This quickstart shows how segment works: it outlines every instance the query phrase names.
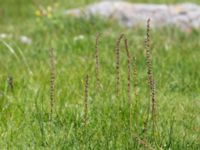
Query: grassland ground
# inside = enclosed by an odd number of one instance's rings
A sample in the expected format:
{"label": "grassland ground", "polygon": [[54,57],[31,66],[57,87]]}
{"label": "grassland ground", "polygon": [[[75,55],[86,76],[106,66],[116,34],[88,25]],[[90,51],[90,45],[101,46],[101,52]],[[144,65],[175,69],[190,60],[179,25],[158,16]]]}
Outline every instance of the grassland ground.
{"label": "grassland ground", "polygon": [[[153,29],[151,32],[151,39],[154,77],[156,81],[157,113],[157,133],[152,137],[152,125],[150,121],[146,134],[143,134],[144,121],[147,116],[147,111],[149,99],[147,80],[146,65],[144,49],[144,39],[146,34],[146,30],[141,28],[122,28],[113,21],[105,21],[100,18],[94,18],[87,20],[83,18],[77,19],[61,15],[64,9],[87,4],[94,1],[89,0],[87,1],[79,0],[75,2],[71,0],[57,4],[47,1],[42,2],[21,0],[17,2],[14,0],[1,0],[0,11],[0,33],[11,34],[12,38],[5,38],[0,40],[0,138],[0,149],[114,149],[145,149],[144,145],[139,144],[133,135],[135,133],[147,141],[149,145],[155,149],[192,150],[198,150],[200,146],[200,56],[199,48],[200,46],[200,32],[195,30],[190,33],[183,33],[177,28],[167,28]],[[117,99],[115,91],[115,46],[116,40],[121,33],[125,33],[128,40],[130,53],[135,55],[138,72],[138,98],[135,97],[133,85],[134,83],[133,77],[131,77],[131,93],[133,108],[132,122],[133,128],[130,135],[129,120],[129,109],[127,91],[127,59],[123,44],[120,48],[120,95]],[[49,56],[48,52],[50,47],[54,47],[55,57],[56,74],[55,85],[55,103],[53,119],[49,122],[50,102],[50,71]],[[100,68],[99,72],[100,84],[99,90],[96,89],[95,66],[95,41],[97,33],[102,33],[100,38],[99,51]],[[84,82],[86,74],[89,74],[88,117],[87,126],[84,125]],[[46,10],[49,5],[53,10],[50,17],[37,16],[36,12],[41,4]],[[32,44],[24,44],[19,41],[18,36],[24,35],[32,39]],[[8,77],[12,77],[13,81],[13,89],[12,91],[8,81]],[[167,2],[181,2],[172,0]],[[166,1],[157,1],[159,3]]]}

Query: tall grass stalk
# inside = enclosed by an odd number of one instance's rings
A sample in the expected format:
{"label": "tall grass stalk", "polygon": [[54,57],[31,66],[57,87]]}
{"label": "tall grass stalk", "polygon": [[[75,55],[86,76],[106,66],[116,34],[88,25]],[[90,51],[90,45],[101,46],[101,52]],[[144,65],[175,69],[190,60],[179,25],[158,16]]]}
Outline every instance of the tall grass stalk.
{"label": "tall grass stalk", "polygon": [[137,101],[138,93],[138,73],[136,61],[136,57],[134,55],[132,59],[133,63],[133,73],[134,87],[134,92],[135,98]]}
{"label": "tall grass stalk", "polygon": [[95,48],[96,52],[95,52],[96,66],[96,88],[98,89],[100,85],[99,71],[100,67],[99,60],[99,39],[101,35],[99,32],[96,37],[96,41]]}
{"label": "tall grass stalk", "polygon": [[127,66],[128,70],[128,74],[127,81],[128,79],[127,90],[128,97],[129,109],[129,121],[130,131],[132,131],[132,109],[131,94],[131,58],[128,46],[128,41],[126,37],[124,41],[125,43],[125,48],[127,56],[127,61],[128,65],[127,63],[128,67]]}
{"label": "tall grass stalk", "polygon": [[147,27],[145,43],[146,62],[147,68],[148,83],[150,91],[150,95],[151,101],[148,109],[150,110],[150,104],[151,106],[151,114],[153,126],[152,129],[154,135],[156,123],[156,105],[155,88],[155,83],[153,74],[152,59],[152,55],[150,49],[150,19],[148,19],[147,22]]}
{"label": "tall grass stalk", "polygon": [[134,97],[134,102],[135,102],[134,106],[134,110],[135,116],[134,114],[135,122],[137,123],[139,118],[139,114],[138,99],[138,80],[139,82],[138,77],[138,72],[137,68],[136,57],[134,56],[132,57],[133,67],[133,83]]}
{"label": "tall grass stalk", "polygon": [[55,85],[56,75],[55,60],[54,49],[52,48],[49,49],[50,65],[50,120],[52,120],[53,114],[55,112],[53,112],[55,100]]}
{"label": "tall grass stalk", "polygon": [[85,92],[84,90],[85,95],[84,100],[84,125],[86,126],[87,125],[88,117],[88,103],[89,89],[89,77],[90,76],[86,75],[85,80],[85,86],[84,84],[85,88]]}
{"label": "tall grass stalk", "polygon": [[121,34],[117,40],[115,49],[116,59],[116,96],[119,97],[120,93],[119,94],[120,90],[119,91],[120,83],[120,43],[124,36],[124,34]]}

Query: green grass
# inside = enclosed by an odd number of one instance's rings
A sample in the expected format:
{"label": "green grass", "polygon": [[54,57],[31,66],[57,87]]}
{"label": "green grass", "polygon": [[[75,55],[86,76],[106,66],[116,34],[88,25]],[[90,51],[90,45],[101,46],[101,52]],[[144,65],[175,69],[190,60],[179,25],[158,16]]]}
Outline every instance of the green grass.
{"label": "green grass", "polygon": [[[137,107],[134,108],[133,121],[133,133],[137,133],[141,138],[145,137],[149,144],[156,149],[191,150],[198,150],[200,146],[200,74],[200,55],[199,51],[200,43],[200,31],[192,31],[192,33],[183,33],[176,28],[154,29],[151,33],[152,38],[153,66],[156,82],[157,106],[157,131],[155,137],[152,136],[151,127],[151,121],[148,127],[148,131],[146,135],[142,134],[143,124],[146,117],[146,113],[149,99],[147,83],[146,66],[144,52],[144,42],[145,30],[140,28],[128,29],[120,27],[116,23],[111,21],[107,22],[97,18],[88,20],[65,17],[59,14],[65,7],[70,8],[84,5],[93,1],[80,0],[76,3],[72,0],[66,0],[66,2],[61,2],[56,11],[53,18],[49,19],[35,16],[35,11],[39,8],[34,3],[26,0],[4,0],[0,6],[0,16],[1,20],[0,29],[0,33],[14,34],[13,38],[0,41],[0,137],[0,149],[97,149],[101,150],[114,149],[146,149],[131,137],[129,130],[129,116],[127,90],[127,61],[125,50],[121,48],[121,66],[120,71],[122,80],[120,87],[120,96],[117,100],[115,92],[115,54],[114,49],[117,37],[123,32],[127,35],[129,42],[130,52],[137,57],[137,62],[139,81],[139,93]],[[56,57],[56,91],[55,112],[53,121],[49,123],[50,101],[50,80],[49,59],[48,50],[51,46],[55,49]],[[98,92],[95,88],[95,36],[100,31],[103,35],[100,41],[100,75],[101,87]],[[84,79],[86,74],[89,74],[89,118],[87,127],[84,126]],[[24,34],[33,40],[31,45],[22,44],[17,37]],[[10,74],[13,78],[14,82],[14,89],[13,93],[8,87],[7,78]],[[75,41],[74,38],[80,35],[84,35],[84,39]],[[41,4],[46,6],[53,4],[44,0]],[[14,54],[5,46],[5,42],[14,50]],[[132,98],[134,106],[136,101],[132,87]],[[172,0],[168,2],[179,2]],[[159,3],[163,1],[156,1]]]}

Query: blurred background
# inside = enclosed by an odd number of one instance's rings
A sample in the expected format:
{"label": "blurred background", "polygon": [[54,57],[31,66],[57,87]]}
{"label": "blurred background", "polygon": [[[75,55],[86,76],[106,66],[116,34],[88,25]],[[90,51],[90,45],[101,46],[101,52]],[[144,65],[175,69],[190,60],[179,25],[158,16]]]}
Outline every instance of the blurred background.
{"label": "blurred background", "polygon": [[[25,19],[25,20],[33,18],[35,11],[40,5],[43,6],[51,6],[56,3],[59,4],[59,10],[67,9],[77,7],[83,6],[88,4],[102,1],[104,0],[41,0],[16,0],[1,0],[0,3],[0,14],[1,20],[0,18],[1,23],[1,27],[3,22],[3,24],[9,23],[13,23],[17,24],[20,21]],[[184,0],[127,0],[128,2],[139,3],[164,3],[169,4],[173,3],[194,2],[198,4],[200,3],[199,0],[188,0],[190,1]],[[112,1],[120,1],[118,0],[109,0]]]}

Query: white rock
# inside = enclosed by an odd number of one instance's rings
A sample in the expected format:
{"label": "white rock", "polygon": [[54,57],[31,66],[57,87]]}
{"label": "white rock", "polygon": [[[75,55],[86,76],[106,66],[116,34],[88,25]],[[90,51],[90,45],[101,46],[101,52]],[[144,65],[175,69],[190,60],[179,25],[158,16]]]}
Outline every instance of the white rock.
{"label": "white rock", "polygon": [[135,4],[127,2],[117,1],[104,1],[97,3],[81,8],[64,11],[66,15],[70,15],[78,17],[84,15],[87,17],[90,17],[96,15],[100,16],[103,18],[108,19],[113,18],[117,20],[121,25],[129,27],[140,26],[144,26],[146,25],[146,21],[149,17],[152,20],[151,25],[154,27],[171,26],[176,26],[180,28],[185,31],[186,30],[193,28],[198,29],[200,28],[200,6],[190,3],[186,3],[173,5],[157,4]]}

